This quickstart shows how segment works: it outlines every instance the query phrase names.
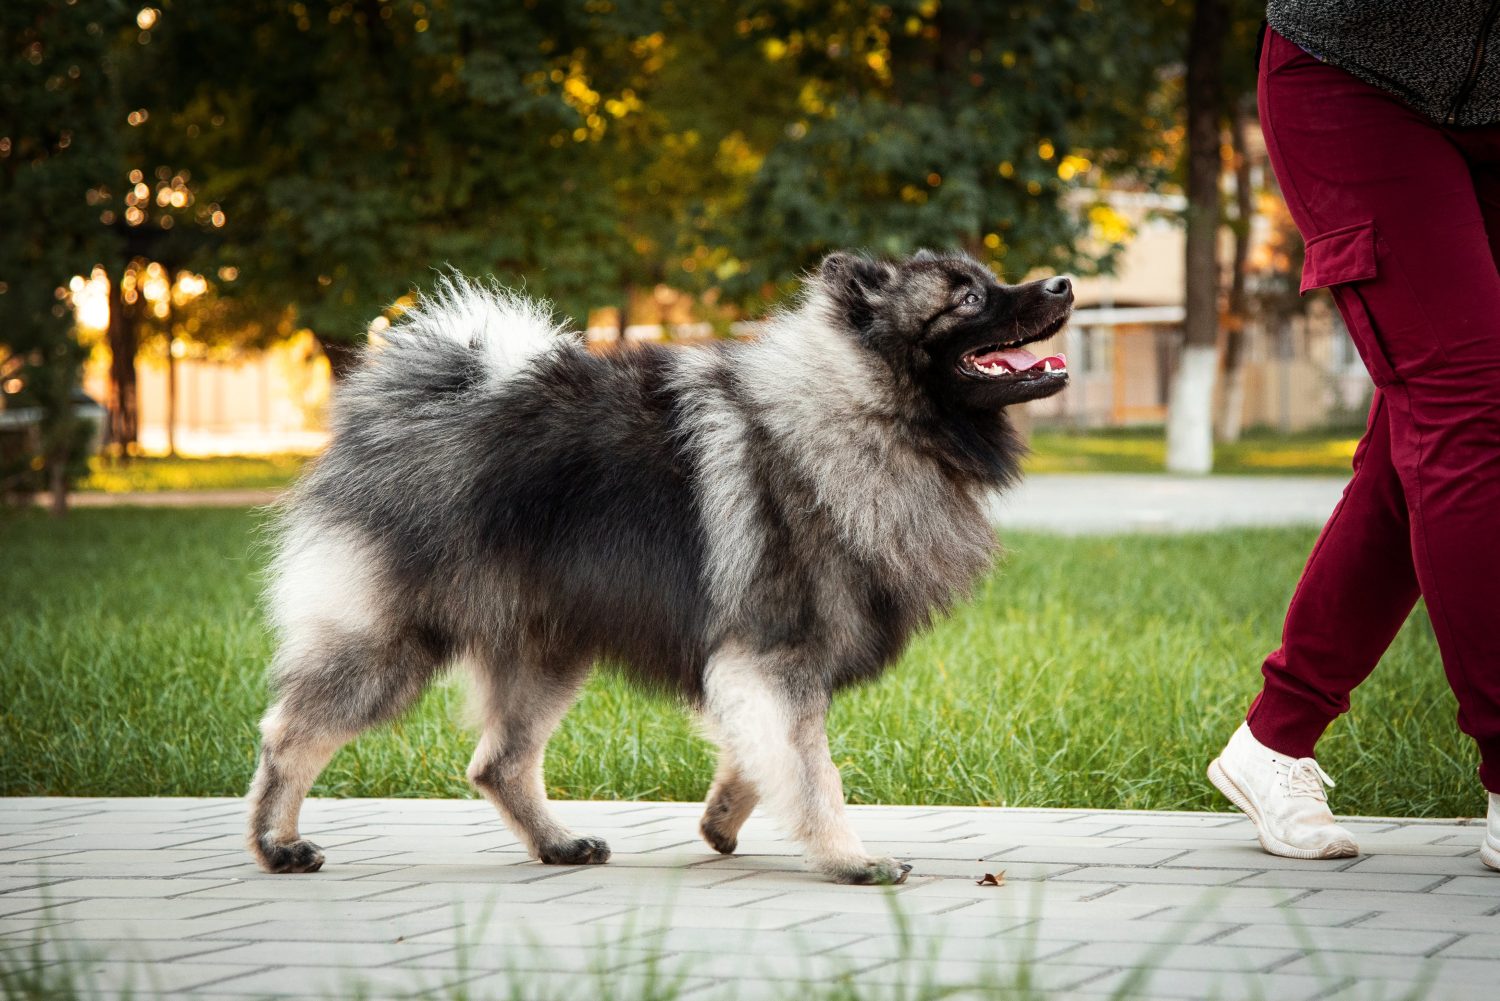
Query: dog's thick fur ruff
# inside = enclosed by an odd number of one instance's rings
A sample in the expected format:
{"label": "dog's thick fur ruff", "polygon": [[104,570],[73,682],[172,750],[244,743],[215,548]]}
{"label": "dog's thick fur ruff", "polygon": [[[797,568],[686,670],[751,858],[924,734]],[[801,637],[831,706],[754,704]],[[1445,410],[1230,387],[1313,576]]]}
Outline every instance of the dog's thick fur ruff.
{"label": "dog's thick fur ruff", "polygon": [[1000,285],[968,257],[923,255],[895,266],[837,254],[809,279],[804,297],[753,341],[692,349],[648,347],[594,355],[535,303],[490,286],[448,279],[400,320],[336,393],[330,446],[286,502],[268,596],[279,641],[274,667],[276,701],[264,719],[260,765],[251,791],[249,849],[270,872],[315,871],[324,855],[298,833],[299,806],[317,775],[343,742],[407,709],[438,672],[462,663],[475,679],[484,727],[468,776],[544,863],[605,862],[610,852],[601,840],[573,835],[551,816],[540,775],[544,745],[596,660],[617,664],[642,684],[679,695],[700,716],[722,752],[701,830],[713,848],[729,853],[749,812],[760,799],[806,847],[810,863],[842,882],[899,882],[907,870],[892,859],[870,858],[845,820],[839,776],[828,754],[823,721],[833,692],[877,675],[934,614],[949,607],[989,567],[997,542],[981,508],[985,492],[1015,480],[1021,451],[1002,406],[1061,389],[1060,379],[983,384],[956,372],[961,352],[1000,332],[1019,341],[1055,330],[1067,315],[1055,289]]}

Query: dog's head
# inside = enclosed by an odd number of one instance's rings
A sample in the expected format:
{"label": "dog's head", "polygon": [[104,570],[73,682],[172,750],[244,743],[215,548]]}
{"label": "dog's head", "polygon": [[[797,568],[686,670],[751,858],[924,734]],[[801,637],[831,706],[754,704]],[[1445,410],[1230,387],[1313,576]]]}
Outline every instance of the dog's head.
{"label": "dog's head", "polygon": [[878,355],[901,381],[944,405],[985,411],[1050,396],[1064,388],[1068,380],[1065,359],[1056,355],[1039,358],[1025,349],[1025,345],[1051,337],[1068,322],[1074,297],[1070,281],[1060,276],[1016,285],[1001,285],[987,268],[966,254],[921,252],[900,262],[873,261],[854,254],[836,252],[824,260],[816,276],[814,294],[824,298],[833,319],[864,347]]}

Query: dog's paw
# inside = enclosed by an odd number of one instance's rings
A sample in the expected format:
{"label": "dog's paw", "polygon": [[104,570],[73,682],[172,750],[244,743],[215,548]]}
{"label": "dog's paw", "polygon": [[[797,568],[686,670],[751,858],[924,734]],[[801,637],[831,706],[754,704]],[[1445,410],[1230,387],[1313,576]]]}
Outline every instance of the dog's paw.
{"label": "dog's paw", "polygon": [[606,842],[596,837],[581,837],[573,840],[543,847],[539,851],[539,859],[542,863],[552,865],[576,865],[599,864],[606,863],[612,854]]}
{"label": "dog's paw", "polygon": [[737,832],[730,832],[719,829],[706,814],[700,824],[700,834],[707,843],[719,853],[729,855],[735,852],[737,845]]}
{"label": "dog's paw", "polygon": [[839,866],[828,870],[837,883],[853,885],[894,885],[904,883],[913,866],[891,858],[881,858],[864,860],[853,864]]}
{"label": "dog's paw", "polygon": [[259,845],[258,861],[264,870],[271,873],[309,873],[318,871],[324,863],[325,857],[321,848],[306,839],[282,844],[263,842]]}

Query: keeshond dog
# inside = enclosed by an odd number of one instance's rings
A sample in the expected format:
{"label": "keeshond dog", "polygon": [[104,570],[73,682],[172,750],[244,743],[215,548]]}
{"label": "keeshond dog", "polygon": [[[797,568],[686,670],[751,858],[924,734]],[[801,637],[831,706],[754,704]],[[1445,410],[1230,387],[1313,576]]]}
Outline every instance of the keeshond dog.
{"label": "keeshond dog", "polygon": [[835,692],[881,674],[916,631],[960,599],[990,564],[998,542],[983,510],[987,492],[1015,482],[1023,450],[1004,408],[1057,393],[1069,378],[1062,357],[1035,358],[1023,345],[1055,335],[1068,319],[1074,295],[1066,277],[1005,286],[970,256],[924,252],[894,264],[836,252],[807,277],[801,297],[752,340],[701,347],[645,346],[596,355],[556,325],[545,307],[492,286],[451,278],[404,315],[335,392],[330,446],[288,496],[268,596],[279,642],[273,666],[275,701],[261,724],[263,740],[249,801],[248,849],[268,872],[315,872],[325,854],[299,833],[300,804],[335,751],[364,729],[402,714],[439,673],[459,664],[473,676],[483,731],[467,773],[534,857],[547,864],[603,864],[611,854],[603,840],[570,832],[549,810],[541,770],[545,745],[597,661],[616,666],[644,686],[678,696],[721,750],[700,830],[714,850],[733,853],[739,829],[759,802],[804,846],[808,864],[840,883],[900,883],[911,867],[867,852],[846,818],[840,776],[829,752],[824,722]]}

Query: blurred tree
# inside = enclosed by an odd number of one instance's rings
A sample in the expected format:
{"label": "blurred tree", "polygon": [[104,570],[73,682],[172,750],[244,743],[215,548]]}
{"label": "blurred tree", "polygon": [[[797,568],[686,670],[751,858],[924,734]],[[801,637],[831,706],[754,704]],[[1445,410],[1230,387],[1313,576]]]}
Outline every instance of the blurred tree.
{"label": "blurred tree", "polygon": [[0,242],[0,367],[8,400],[40,408],[39,455],[55,513],[64,513],[70,479],[80,471],[91,429],[77,419],[75,410],[83,353],[74,336],[74,319],[66,297],[71,276],[88,273],[96,261],[113,253],[112,239],[86,195],[99,178],[119,172],[119,134],[109,116],[107,68],[109,41],[121,19],[119,5],[109,0],[14,0],[0,6],[0,216],[7,230]]}
{"label": "blurred tree", "polygon": [[615,173],[600,141],[615,121],[635,111],[633,89],[660,43],[658,10],[650,3],[536,2],[498,4],[472,0],[376,0],[323,4],[224,1],[164,4],[156,36],[161,115],[185,137],[180,162],[203,182],[201,196],[224,208],[214,256],[196,263],[236,267],[239,279],[221,293],[296,307],[300,323],[313,329],[338,374],[372,318],[439,267],[497,274],[578,313],[623,284],[628,257],[618,245],[609,179]]}
{"label": "blurred tree", "polygon": [[1089,189],[1108,177],[1147,172],[1167,124],[1154,116],[1151,95],[1161,89],[1160,67],[1178,57],[1177,43],[1156,18],[1141,16],[1135,6],[1083,0],[904,0],[900,2],[826,1],[743,5],[738,25],[795,87],[791,106],[748,186],[743,208],[725,234],[742,292],[782,279],[836,246],[860,246],[885,254],[902,254],[921,246],[961,246],[1018,276],[1038,267],[1090,272],[1109,267],[1118,245],[1089,220]]}
{"label": "blurred tree", "polygon": [[[1168,471],[1197,474],[1211,472],[1213,461],[1215,383],[1222,365],[1226,374],[1225,408],[1242,406],[1238,385],[1244,324],[1248,307],[1245,283],[1253,202],[1245,152],[1246,116],[1255,91],[1254,43],[1265,8],[1258,0],[1198,0],[1193,4],[1185,54],[1186,184],[1185,298],[1184,345],[1172,383],[1169,405],[1166,464]],[[1227,221],[1233,228],[1235,243],[1227,283],[1219,257],[1219,233]],[[1226,214],[1223,178],[1226,167],[1234,172],[1235,213]],[[1222,357],[1220,350],[1220,309],[1228,322]],[[1231,429],[1238,424],[1221,415],[1220,428]]]}
{"label": "blurred tree", "polygon": [[1171,387],[1167,431],[1167,470],[1182,473],[1207,473],[1213,468],[1212,402],[1219,359],[1218,342],[1220,283],[1218,241],[1222,219],[1221,204],[1223,84],[1222,66],[1231,18],[1228,0],[1195,0],[1186,56],[1187,194],[1185,255],[1185,343]]}

